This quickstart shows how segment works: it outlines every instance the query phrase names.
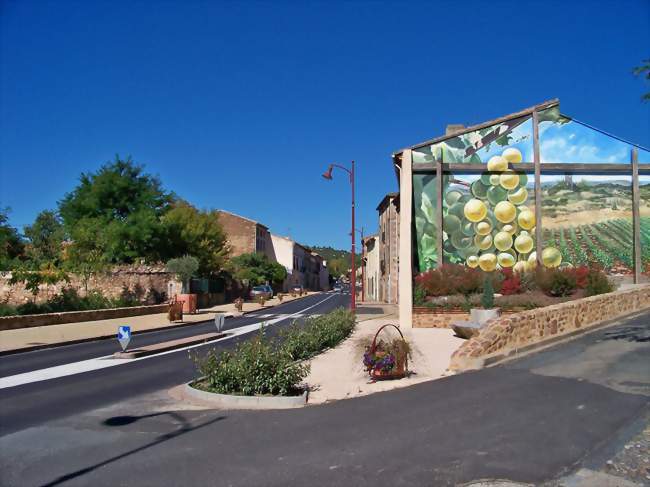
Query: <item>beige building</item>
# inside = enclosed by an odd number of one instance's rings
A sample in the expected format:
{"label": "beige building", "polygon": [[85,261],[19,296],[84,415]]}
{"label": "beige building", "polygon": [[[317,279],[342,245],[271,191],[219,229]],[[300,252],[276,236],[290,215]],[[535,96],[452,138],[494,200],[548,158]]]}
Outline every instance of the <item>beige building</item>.
{"label": "beige building", "polygon": [[380,301],[380,276],[379,253],[379,242],[378,235],[372,235],[364,238],[362,242],[363,248],[363,258],[362,262],[363,268],[363,272],[365,301]]}
{"label": "beige building", "polygon": [[223,210],[218,210],[219,220],[227,236],[227,240],[231,250],[231,256],[236,256],[247,253],[260,253],[265,255],[272,260],[276,260],[273,251],[273,246],[270,232],[266,226],[254,220]]}
{"label": "beige building", "polygon": [[399,193],[389,193],[382,199],[377,208],[379,216],[379,232],[377,236],[378,256],[379,275],[377,287],[377,300],[387,303],[395,304],[398,302],[399,234],[400,221],[399,202]]}
{"label": "beige building", "polygon": [[316,291],[329,289],[329,275],[326,263],[319,254],[316,253],[287,237],[271,234],[274,259],[286,268],[287,272],[287,277],[283,285],[283,291],[287,292],[294,286],[299,285],[308,290]]}

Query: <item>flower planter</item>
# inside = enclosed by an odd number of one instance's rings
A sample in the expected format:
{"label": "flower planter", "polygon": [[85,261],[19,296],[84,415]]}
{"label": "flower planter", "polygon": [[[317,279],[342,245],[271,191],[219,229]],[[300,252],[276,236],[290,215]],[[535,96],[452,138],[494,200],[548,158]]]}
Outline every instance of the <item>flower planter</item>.
{"label": "flower planter", "polygon": [[[379,328],[374,337],[371,345],[366,351],[364,355],[364,364],[370,375],[374,380],[380,380],[397,379],[405,377],[408,373],[408,345],[404,338],[400,329],[396,326],[392,324],[386,324]],[[390,326],[394,327],[400,335],[403,346],[400,354],[399,349],[382,349],[382,342],[377,342],[377,338],[380,332],[385,328]]]}
{"label": "flower planter", "polygon": [[470,321],[477,324],[482,325],[488,321],[499,317],[501,313],[499,308],[484,309],[480,308],[471,308],[470,311]]}
{"label": "flower planter", "polygon": [[183,303],[183,313],[193,314],[196,313],[197,307],[197,294],[177,294],[177,300]]}

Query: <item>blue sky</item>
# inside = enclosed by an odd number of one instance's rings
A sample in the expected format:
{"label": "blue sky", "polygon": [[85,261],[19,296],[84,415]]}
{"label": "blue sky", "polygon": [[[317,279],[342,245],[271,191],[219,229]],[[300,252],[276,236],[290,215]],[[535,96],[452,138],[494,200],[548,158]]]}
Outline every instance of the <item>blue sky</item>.
{"label": "blue sky", "polygon": [[377,225],[376,206],[386,192],[398,189],[389,156],[393,151],[444,133],[446,123],[478,123],[559,96],[563,112],[642,145],[650,146],[650,104],[641,104],[640,95],[649,88],[631,74],[632,68],[650,56],[650,3],[646,0],[631,1],[449,2],[116,2],[22,2],[0,3],[0,206],[11,206],[11,222],[20,227],[31,222],[39,211],[55,207],[57,200],[74,187],[81,171],[93,171],[116,154],[129,155],[163,180],[164,186],[202,208],[222,208],[257,219],[279,234],[289,234],[303,243],[349,247],[349,192],[342,172],[330,183],[320,177],[328,162],[358,160],[358,225],[374,231]]}

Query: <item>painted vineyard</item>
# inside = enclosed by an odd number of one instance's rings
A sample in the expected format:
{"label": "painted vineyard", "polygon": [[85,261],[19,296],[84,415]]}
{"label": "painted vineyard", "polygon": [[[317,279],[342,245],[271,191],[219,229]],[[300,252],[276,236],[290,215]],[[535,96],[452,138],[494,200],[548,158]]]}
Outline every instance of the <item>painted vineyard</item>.
{"label": "painted vineyard", "polygon": [[[562,261],[574,265],[590,265],[595,263],[599,265],[605,270],[611,273],[629,274],[633,272],[632,218],[617,218],[594,223],[543,230],[544,245],[551,245],[559,249],[562,256]],[[642,267],[645,272],[650,272],[650,217],[642,217],[640,221],[641,253]]]}

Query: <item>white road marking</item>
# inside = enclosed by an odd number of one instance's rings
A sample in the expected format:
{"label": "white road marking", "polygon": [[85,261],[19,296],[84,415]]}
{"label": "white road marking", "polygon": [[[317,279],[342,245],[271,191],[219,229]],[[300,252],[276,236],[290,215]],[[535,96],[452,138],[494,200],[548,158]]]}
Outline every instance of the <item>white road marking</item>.
{"label": "white road marking", "polygon": [[[40,381],[53,379],[81,373],[135,362],[200,347],[207,344],[202,343],[133,359],[116,359],[111,355],[104,356],[62,365],[32,371],[0,378],[0,389],[8,388]],[[211,344],[227,340],[258,330],[261,325],[272,325],[289,318],[298,318],[304,316],[306,312],[335,296],[331,294],[318,302],[293,314],[282,314],[271,320],[265,320],[236,328],[227,330],[228,336],[209,342]]]}

